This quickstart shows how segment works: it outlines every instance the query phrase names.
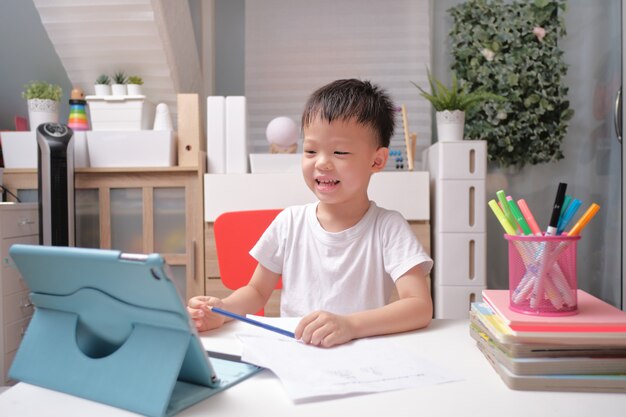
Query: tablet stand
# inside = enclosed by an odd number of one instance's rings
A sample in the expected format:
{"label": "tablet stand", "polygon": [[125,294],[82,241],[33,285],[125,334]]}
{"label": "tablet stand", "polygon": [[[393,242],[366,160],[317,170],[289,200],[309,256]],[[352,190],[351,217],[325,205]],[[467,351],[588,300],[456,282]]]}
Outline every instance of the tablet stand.
{"label": "tablet stand", "polygon": [[151,255],[144,261],[130,261],[119,258],[119,253],[73,248],[15,245],[11,249],[11,256],[31,289],[30,298],[36,309],[9,372],[11,378],[154,417],[170,416],[258,372],[260,368],[249,364],[208,358],[173,284],[163,270],[164,261],[157,255]]}

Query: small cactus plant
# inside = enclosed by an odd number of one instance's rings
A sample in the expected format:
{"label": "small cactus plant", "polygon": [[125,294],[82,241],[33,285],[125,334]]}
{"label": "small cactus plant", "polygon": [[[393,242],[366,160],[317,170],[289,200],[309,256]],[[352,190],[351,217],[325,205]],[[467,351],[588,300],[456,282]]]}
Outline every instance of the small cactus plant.
{"label": "small cactus plant", "polygon": [[111,81],[109,76],[105,74],[101,74],[103,75],[98,76],[95,82],[95,84],[102,85],[110,85]]}
{"label": "small cactus plant", "polygon": [[137,76],[129,76],[127,82],[129,84],[143,85],[143,80],[141,77]]}
{"label": "small cactus plant", "polygon": [[124,72],[122,71],[117,71],[113,76],[113,82],[116,84],[126,84],[127,82],[127,78]]}

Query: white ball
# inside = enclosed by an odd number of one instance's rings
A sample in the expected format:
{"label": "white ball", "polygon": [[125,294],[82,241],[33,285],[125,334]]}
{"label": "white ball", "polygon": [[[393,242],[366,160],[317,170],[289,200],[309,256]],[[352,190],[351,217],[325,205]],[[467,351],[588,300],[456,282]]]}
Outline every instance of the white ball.
{"label": "white ball", "polygon": [[274,144],[281,147],[288,147],[296,143],[298,139],[299,129],[296,123],[291,118],[282,116],[270,121],[266,129],[266,136],[267,140],[270,144]]}

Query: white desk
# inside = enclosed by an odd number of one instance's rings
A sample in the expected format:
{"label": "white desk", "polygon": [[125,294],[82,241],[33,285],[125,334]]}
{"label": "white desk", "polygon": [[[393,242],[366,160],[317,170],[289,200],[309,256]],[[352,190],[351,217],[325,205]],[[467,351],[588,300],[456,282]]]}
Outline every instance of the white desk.
{"label": "white desk", "polygon": [[[420,355],[460,373],[465,377],[464,381],[416,389],[347,397],[333,400],[295,404],[287,397],[278,379],[270,371],[263,371],[255,376],[182,412],[180,417],[201,416],[237,417],[242,416],[326,416],[382,417],[380,415],[401,416],[492,416],[501,415],[525,417],[533,416],[568,417],[595,415],[600,416],[624,416],[626,412],[626,395],[619,394],[534,392],[510,390],[500,379],[470,338],[468,320],[435,320],[428,329],[408,334],[390,336]],[[132,413],[63,394],[20,383],[0,395],[0,416],[61,416],[65,417],[104,416],[136,416]],[[246,324],[230,323],[222,329],[203,334],[203,342],[206,348],[216,351],[239,354],[242,348],[232,335]]]}

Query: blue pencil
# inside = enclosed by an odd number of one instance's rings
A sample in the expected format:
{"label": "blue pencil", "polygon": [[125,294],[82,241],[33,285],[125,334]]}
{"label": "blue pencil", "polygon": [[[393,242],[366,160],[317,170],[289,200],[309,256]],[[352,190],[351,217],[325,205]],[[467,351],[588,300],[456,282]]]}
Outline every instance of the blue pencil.
{"label": "blue pencil", "polygon": [[211,311],[234,319],[266,329],[292,338],[296,338],[294,333],[274,326],[233,313],[216,307],[210,307]]}

